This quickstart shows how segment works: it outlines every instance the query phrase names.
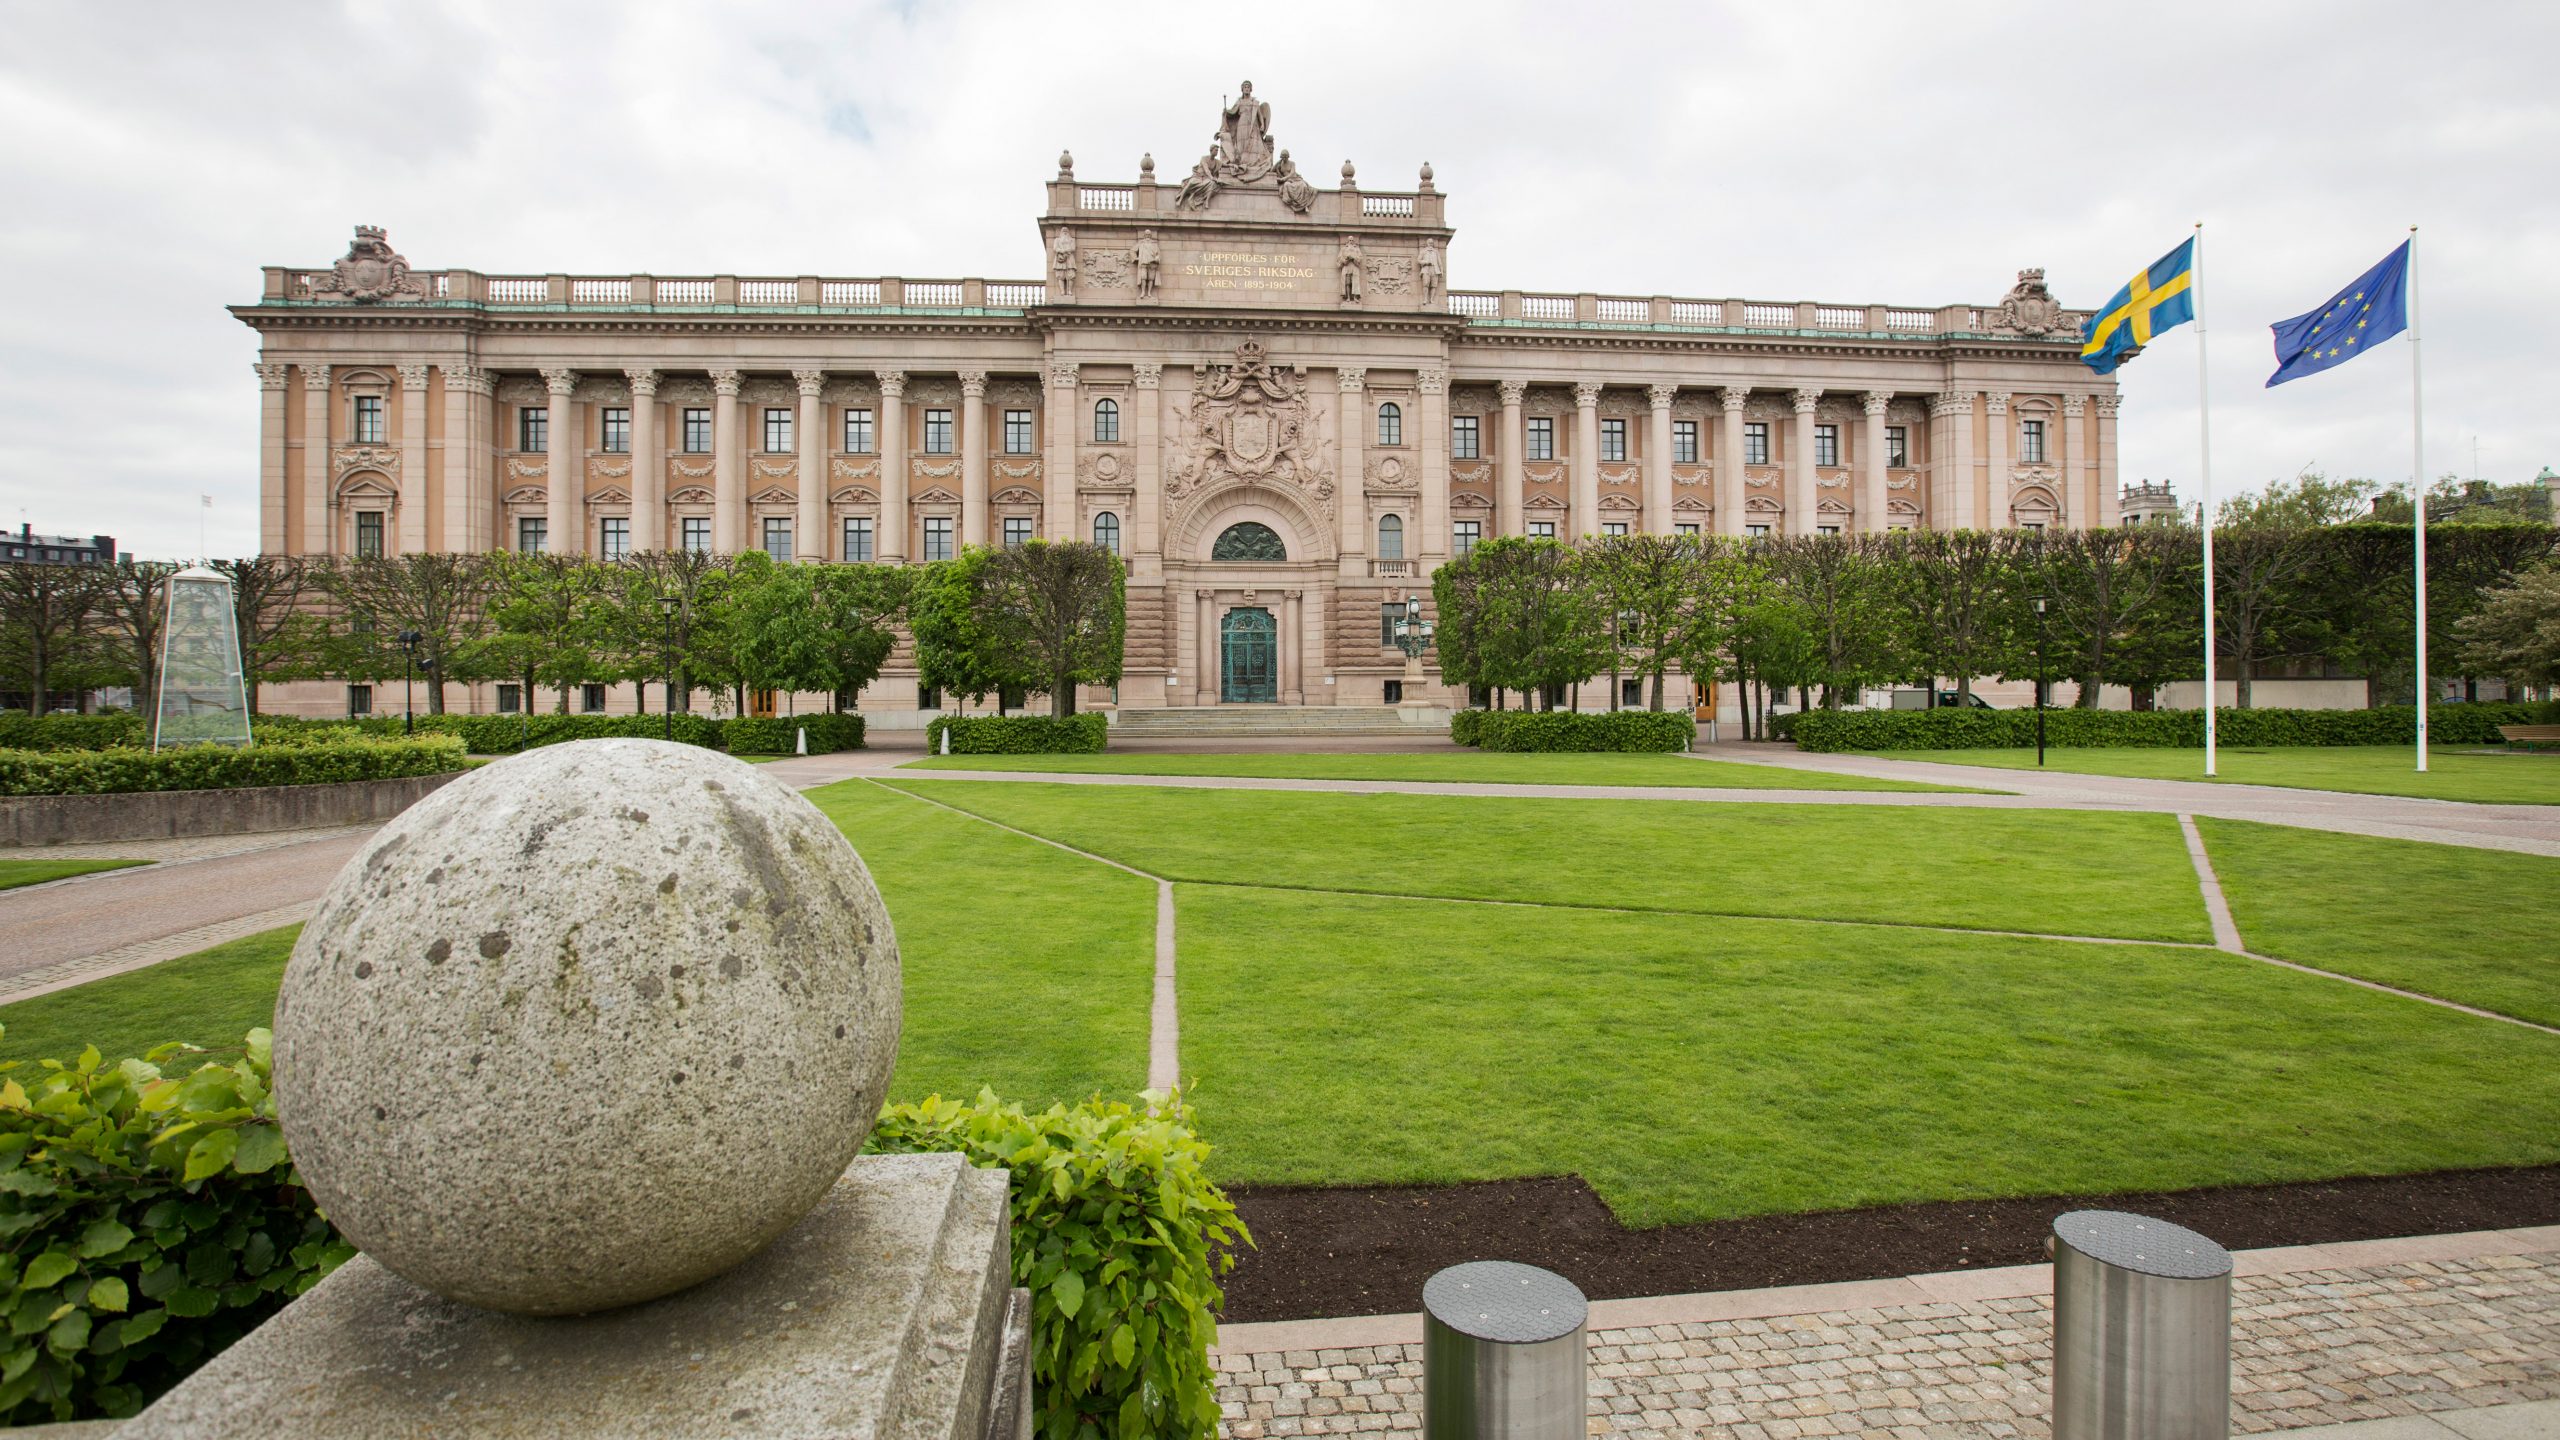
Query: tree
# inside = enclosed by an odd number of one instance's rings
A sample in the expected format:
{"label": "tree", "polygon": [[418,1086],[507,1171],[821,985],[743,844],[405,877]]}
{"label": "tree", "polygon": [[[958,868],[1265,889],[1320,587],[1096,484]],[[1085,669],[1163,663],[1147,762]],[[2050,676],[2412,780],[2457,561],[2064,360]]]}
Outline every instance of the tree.
{"label": "tree", "polygon": [[1074,714],[1076,684],[1109,685],[1120,679],[1125,641],[1125,570],[1119,558],[1107,549],[1082,541],[1049,542],[1035,540],[993,552],[981,569],[975,600],[983,608],[977,623],[1015,685],[1048,691],[1053,717]]}
{"label": "tree", "polygon": [[2123,650],[2157,641],[2152,633],[2170,619],[2161,601],[2175,590],[2176,557],[2185,541],[2181,531],[2158,527],[2072,531],[2047,538],[2038,553],[2043,591],[2051,598],[2054,621],[2072,652],[2070,664],[2054,667],[2078,678],[2075,708],[2096,709],[2102,683],[2121,678]]}
{"label": "tree", "polygon": [[[671,677],[670,709],[690,710],[692,691],[707,684],[717,690],[730,684],[734,673],[730,616],[732,561],[692,550],[639,552],[612,569],[598,597],[598,636],[622,677],[638,681],[660,676]],[[672,613],[663,602],[674,600]]]}
{"label": "tree", "polygon": [[2477,612],[2456,622],[2453,630],[2459,642],[2459,658],[2468,673],[2503,678],[2511,685],[2560,685],[2560,567],[2546,565],[2487,592]]}
{"label": "tree", "polygon": [[383,676],[394,673],[400,651],[391,639],[403,630],[419,634],[415,657],[426,683],[430,714],[444,713],[443,682],[468,679],[477,672],[480,644],[486,628],[486,605],[496,573],[495,558],[436,551],[391,556],[346,558],[316,566],[313,577],[319,589],[342,608],[344,623],[333,660],[344,672]]}
{"label": "tree", "polygon": [[1910,667],[1903,612],[1893,602],[1891,582],[1896,574],[1886,542],[1872,536],[1815,535],[1765,541],[1768,563],[1777,582],[1791,598],[1820,659],[1815,674],[1798,684],[1819,683],[1823,688],[1822,705],[1829,710],[1854,701],[1866,685],[1888,680]]}
{"label": "tree", "polygon": [[1741,690],[1744,739],[1766,738],[1767,693],[1772,690],[1782,692],[1814,684],[1822,675],[1823,655],[1810,618],[1800,601],[1773,582],[1749,588],[1737,610],[1729,646],[1733,674]]}
{"label": "tree", "polygon": [[180,567],[164,562],[139,562],[124,558],[110,566],[100,591],[96,625],[117,669],[129,672],[134,694],[134,710],[146,713],[156,705],[158,667],[165,636],[165,581]]}
{"label": "tree", "polygon": [[909,612],[920,684],[972,700],[1003,691],[1015,683],[994,638],[985,627],[985,611],[979,599],[986,569],[994,552],[982,547],[965,547],[955,559],[928,563],[916,576]]}
{"label": "tree", "polygon": [[2009,661],[2012,634],[2004,619],[2015,585],[2016,539],[2011,532],[1917,531],[1895,537],[1901,608],[1911,643],[1901,676],[1927,687],[1934,707],[1940,677],[1956,681],[1959,705],[1971,704],[1972,682],[1977,676],[1999,673]]}
{"label": "tree", "polygon": [[1589,679],[1607,664],[1608,649],[1603,614],[1574,551],[1555,540],[1504,537],[1475,546],[1473,556],[1481,589],[1474,624],[1475,682],[1537,694],[1545,706],[1556,691]]}
{"label": "tree", "polygon": [[248,708],[253,717],[257,712],[262,678],[284,678],[307,667],[318,654],[324,626],[301,605],[311,573],[304,562],[293,557],[263,555],[210,561],[208,566],[231,581],[235,622]]}
{"label": "tree", "polygon": [[[1701,543],[1692,538],[1655,535],[1618,535],[1587,542],[1580,554],[1583,571],[1602,614],[1609,618],[1609,669],[1625,669],[1650,682],[1648,709],[1660,712],[1664,703],[1665,673],[1691,644],[1685,630],[1698,593],[1697,573],[1704,563]],[[1617,695],[1611,695],[1611,708],[1617,708]]]}
{"label": "tree", "polygon": [[90,627],[113,581],[110,569],[99,565],[0,564],[0,663],[27,691],[30,714],[48,714],[62,673],[79,665],[96,653]]}
{"label": "tree", "polygon": [[568,713],[570,687],[598,679],[606,667],[599,660],[600,623],[595,609],[606,579],[596,565],[579,557],[559,554],[499,552],[486,557],[489,577],[486,603],[488,634],[477,658],[490,672],[518,675],[525,686],[525,709],[530,713],[536,684],[557,687],[557,713]]}
{"label": "tree", "polygon": [[894,628],[906,615],[914,572],[903,566],[880,564],[831,564],[814,567],[816,582],[813,598],[820,614],[822,643],[825,649],[824,687],[835,691],[839,704],[875,679],[897,643]]}

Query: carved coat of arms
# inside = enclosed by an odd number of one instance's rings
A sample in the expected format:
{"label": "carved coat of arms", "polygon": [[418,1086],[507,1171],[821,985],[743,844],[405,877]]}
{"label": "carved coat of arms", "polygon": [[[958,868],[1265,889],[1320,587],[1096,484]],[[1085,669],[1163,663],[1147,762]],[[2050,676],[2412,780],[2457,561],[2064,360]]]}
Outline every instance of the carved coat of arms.
{"label": "carved coat of arms", "polygon": [[1216,369],[1195,390],[1183,422],[1165,439],[1166,496],[1179,505],[1234,482],[1262,482],[1296,489],[1321,515],[1333,517],[1334,481],[1322,458],[1303,380],[1271,368],[1263,345],[1251,340],[1238,347],[1234,362]]}
{"label": "carved coat of arms", "polygon": [[2065,315],[2061,306],[2049,293],[2042,268],[2029,268],[2019,272],[2017,283],[2000,303],[1994,327],[1997,332],[2042,337],[2070,338],[2077,328]]}
{"label": "carved coat of arms", "polygon": [[316,297],[345,299],[363,303],[424,299],[424,285],[412,277],[406,260],[389,247],[386,231],[379,226],[357,226],[349,254],[336,261],[329,276],[314,278],[313,293]]}

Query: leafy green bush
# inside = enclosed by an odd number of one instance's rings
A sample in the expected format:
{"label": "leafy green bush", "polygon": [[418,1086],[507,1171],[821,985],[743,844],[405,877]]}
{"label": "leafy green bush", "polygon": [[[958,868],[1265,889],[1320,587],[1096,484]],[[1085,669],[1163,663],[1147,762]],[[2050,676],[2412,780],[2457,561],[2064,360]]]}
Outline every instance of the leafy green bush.
{"label": "leafy green bush", "polygon": [[317,784],[441,774],[465,768],[463,747],[449,736],[421,736],[413,740],[316,740],[308,743],[252,745],[244,748],[197,746],[155,753],[140,749],[47,752],[0,751],[0,796],[126,793]]}
{"label": "leafy green bush", "polygon": [[[472,754],[508,754],[568,741],[602,738],[665,739],[671,730],[674,741],[720,750],[725,721],[690,714],[662,715],[569,715],[545,714],[417,716],[417,730],[459,736]],[[369,731],[398,734],[402,722],[393,716],[362,722]]]}
{"label": "leafy green bush", "polygon": [[1687,713],[1626,710],[1583,714],[1497,710],[1479,712],[1474,725],[1475,743],[1487,752],[1677,752],[1687,750],[1696,737],[1695,720]]}
{"label": "leafy green bush", "polygon": [[1209,1152],[1177,1094],[1148,1111],[1096,1099],[1030,1114],[983,1091],[972,1104],[936,1097],[886,1110],[869,1146],[880,1152],[958,1152],[978,1166],[1011,1170],[1012,1278],[1032,1296],[1031,1343],[1036,1429],[1049,1440],[1089,1437],[1212,1437],[1220,1419],[1208,1357],[1223,1296],[1217,1278],[1233,1266],[1232,1246],[1252,1238],[1203,1168]]}
{"label": "leafy green bush", "polygon": [[59,715],[33,716],[21,711],[0,711],[0,749],[41,751],[92,750],[123,746],[148,746],[150,729],[142,717],[126,711],[93,715]]}
{"label": "leafy green bush", "polygon": [[1450,737],[1453,743],[1463,746],[1477,746],[1480,742],[1480,727],[1482,717],[1491,712],[1483,709],[1462,709],[1453,713],[1451,718]]}
{"label": "leafy green bush", "polygon": [[1040,715],[976,716],[939,716],[928,724],[926,737],[928,753],[943,754],[945,734],[949,736],[949,754],[1099,753],[1107,748],[1108,721],[1100,712],[1089,712],[1062,718]]}
{"label": "leafy green bush", "polygon": [[239,1052],[212,1052],[170,1043],[110,1066],[92,1046],[73,1061],[0,1062],[0,1276],[9,1286],[7,1331],[0,1335],[0,1425],[131,1415],[355,1253],[321,1217],[290,1166],[269,1082],[269,1033],[253,1029]]}
{"label": "leafy green bush", "polygon": [[810,753],[824,753],[864,748],[865,724],[863,717],[854,714],[822,712],[803,716],[766,718],[743,717],[726,721],[721,738],[732,754],[795,754],[798,734],[805,729]]}
{"label": "leafy green bush", "polygon": [[[2032,709],[2000,710],[1949,707],[1914,711],[1810,711],[1779,717],[1772,730],[1808,751],[1829,752],[2022,747],[2036,744],[2036,715]],[[2218,741],[2235,746],[2304,746],[2414,744],[2414,706],[2355,710],[2221,709],[2216,713]],[[2202,710],[2132,712],[2054,708],[2044,711],[2049,747],[2199,748],[2204,743]],[[2520,703],[2478,703],[2430,706],[2430,739],[2447,744],[2497,743],[2499,725],[2529,723],[2544,706]]]}

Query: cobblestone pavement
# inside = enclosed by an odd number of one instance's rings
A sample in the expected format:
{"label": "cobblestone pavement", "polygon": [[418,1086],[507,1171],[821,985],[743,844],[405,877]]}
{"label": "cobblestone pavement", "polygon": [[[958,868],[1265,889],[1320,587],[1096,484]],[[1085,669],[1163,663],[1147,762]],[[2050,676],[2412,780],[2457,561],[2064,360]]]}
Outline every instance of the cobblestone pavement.
{"label": "cobblestone pavement", "polygon": [[[2050,1280],[2032,1293],[1740,1319],[1601,1328],[1590,1332],[1590,1435],[1758,1440],[1847,1435],[1909,1440],[2042,1440],[2050,1435]],[[2250,1275],[2244,1266],[2234,1291],[2233,1432],[2243,1434],[2560,1399],[2560,1249]],[[1415,1432],[1421,1427],[1421,1346],[1383,1344],[1332,1349],[1218,1351],[1219,1396],[1232,1439]]]}

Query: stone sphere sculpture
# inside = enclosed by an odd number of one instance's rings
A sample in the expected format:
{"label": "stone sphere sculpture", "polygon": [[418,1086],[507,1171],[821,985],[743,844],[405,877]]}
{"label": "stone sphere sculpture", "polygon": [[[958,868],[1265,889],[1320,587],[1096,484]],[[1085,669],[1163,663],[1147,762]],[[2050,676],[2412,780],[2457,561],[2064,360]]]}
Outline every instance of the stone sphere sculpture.
{"label": "stone sphere sculpture", "polygon": [[340,872],[295,946],[278,1001],[273,1056],[280,1119],[302,1177],[331,1221],[367,1256],[427,1290],[481,1307],[525,1314],[577,1314],[654,1299],[727,1270],[782,1234],[823,1198],[872,1131],[894,1063],[901,1020],[900,962],[892,927],[874,882],[848,839],[797,794],[749,765],[699,747],[621,738],[559,744],[500,761],[450,783],[384,827]]}

